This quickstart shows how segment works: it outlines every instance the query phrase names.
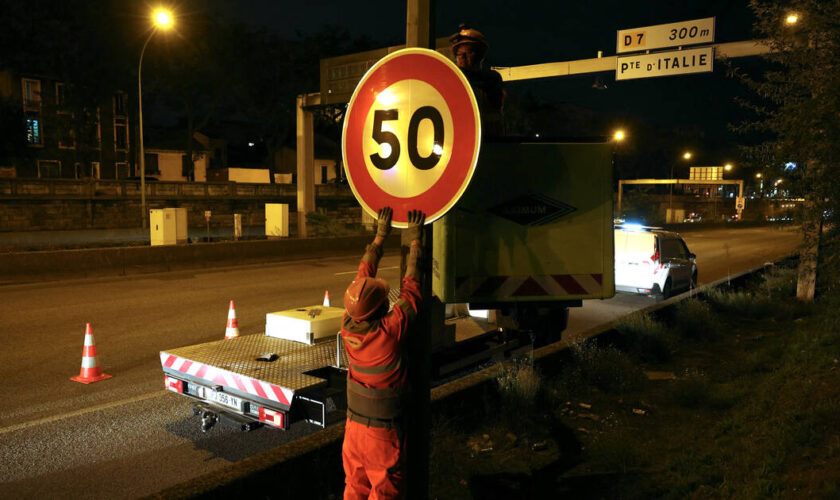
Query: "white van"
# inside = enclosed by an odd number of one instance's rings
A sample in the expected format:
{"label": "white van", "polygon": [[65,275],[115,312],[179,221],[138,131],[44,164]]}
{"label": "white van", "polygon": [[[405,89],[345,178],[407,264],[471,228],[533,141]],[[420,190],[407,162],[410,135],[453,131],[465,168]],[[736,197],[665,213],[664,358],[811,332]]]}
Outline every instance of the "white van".
{"label": "white van", "polygon": [[615,282],[616,290],[650,295],[660,295],[666,298],[678,291],[687,290],[697,285],[697,275],[696,256],[689,251],[684,241],[679,234],[661,229],[629,224],[625,224],[614,228],[615,248]]}

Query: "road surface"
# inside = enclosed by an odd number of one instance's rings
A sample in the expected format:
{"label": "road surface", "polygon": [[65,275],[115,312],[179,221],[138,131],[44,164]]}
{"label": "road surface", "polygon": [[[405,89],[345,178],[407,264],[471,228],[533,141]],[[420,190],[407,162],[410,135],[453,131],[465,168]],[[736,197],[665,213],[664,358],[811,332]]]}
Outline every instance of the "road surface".
{"label": "road surface", "polygon": [[[0,385],[3,401],[0,410],[0,491],[18,497],[80,498],[138,498],[230,465],[314,430],[309,424],[297,424],[288,432],[265,429],[243,433],[218,425],[209,433],[202,434],[185,398],[163,390],[159,350],[224,338],[229,300],[234,299],[242,335],[263,332],[266,312],[321,303],[325,289],[330,291],[334,305],[340,305],[344,288],[355,273],[362,248],[354,255],[327,259],[130,277],[0,286],[0,307],[4,347],[0,353]],[[684,235],[690,249],[697,254],[701,282],[711,281],[791,253],[799,240],[798,233],[761,228],[691,232]],[[652,303],[651,298],[622,294],[611,300],[590,302],[571,313],[569,333],[580,332]],[[87,386],[68,380],[79,372],[85,323],[91,321],[102,368],[114,378]],[[386,249],[379,275],[396,284],[398,260],[395,249]]]}

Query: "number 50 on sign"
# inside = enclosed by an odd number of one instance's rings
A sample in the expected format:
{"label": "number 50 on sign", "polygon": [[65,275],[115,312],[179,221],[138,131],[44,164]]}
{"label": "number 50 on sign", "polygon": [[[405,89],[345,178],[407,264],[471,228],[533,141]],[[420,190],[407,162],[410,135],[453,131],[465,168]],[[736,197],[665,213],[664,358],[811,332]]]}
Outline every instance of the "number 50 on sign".
{"label": "number 50 on sign", "polygon": [[437,52],[425,49],[404,49],[388,55],[376,63],[360,81],[348,105],[342,136],[342,149],[347,177],[355,196],[365,211],[375,216],[379,208],[389,206],[393,208],[393,226],[406,227],[408,210],[421,210],[427,214],[427,224],[445,214],[457,201],[468,185],[474,171],[480,145],[480,123],[477,104],[469,83],[459,69],[449,60]]}

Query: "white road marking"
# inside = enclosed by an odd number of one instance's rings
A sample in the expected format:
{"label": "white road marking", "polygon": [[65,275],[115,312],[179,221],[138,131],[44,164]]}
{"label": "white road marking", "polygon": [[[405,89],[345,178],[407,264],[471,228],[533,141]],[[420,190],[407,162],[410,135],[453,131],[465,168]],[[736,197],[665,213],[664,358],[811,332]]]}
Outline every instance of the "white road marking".
{"label": "white road marking", "polygon": [[[355,274],[359,271],[357,270],[353,271],[351,271],[335,273],[335,276],[351,274]],[[379,268],[379,271],[390,270],[399,269],[399,266],[390,266],[392,267],[387,267]]]}
{"label": "white road marking", "polygon": [[167,395],[170,391],[163,390],[145,394],[122,400],[97,405],[71,412],[40,419],[30,421],[2,428],[0,428],[0,435],[16,431],[35,426],[47,424],[68,418],[106,409],[126,404],[134,403],[161,396]]}

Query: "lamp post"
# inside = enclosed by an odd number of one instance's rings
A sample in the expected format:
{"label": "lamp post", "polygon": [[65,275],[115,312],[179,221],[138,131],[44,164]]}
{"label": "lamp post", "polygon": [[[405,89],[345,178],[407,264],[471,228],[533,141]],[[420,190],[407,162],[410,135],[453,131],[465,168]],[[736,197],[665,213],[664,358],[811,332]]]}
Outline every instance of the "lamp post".
{"label": "lamp post", "polygon": [[[671,167],[670,180],[672,181],[669,185],[669,208],[668,210],[671,218],[673,218],[672,201],[673,190],[674,182],[674,164],[672,163]],[[682,157],[686,160],[690,160],[692,156],[692,153],[688,151],[685,151]],[[668,222],[668,218],[666,215],[666,223]]]}
{"label": "lamp post", "polygon": [[153,14],[154,25],[142,48],[138,65],[138,114],[139,148],[140,180],[141,202],[141,212],[142,228],[146,230],[147,226],[146,193],[145,186],[145,162],[144,153],[143,130],[142,89],[142,77],[141,77],[143,57],[148,44],[159,29],[169,29],[173,22],[171,14],[166,9],[158,9]]}

